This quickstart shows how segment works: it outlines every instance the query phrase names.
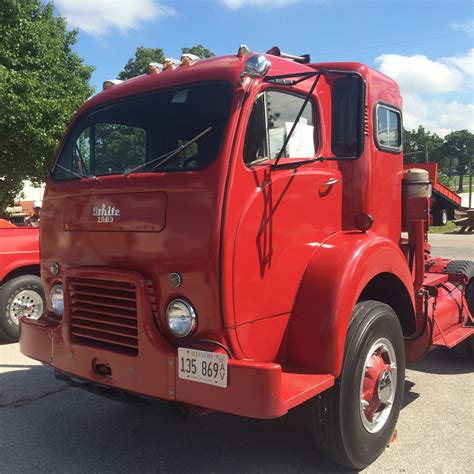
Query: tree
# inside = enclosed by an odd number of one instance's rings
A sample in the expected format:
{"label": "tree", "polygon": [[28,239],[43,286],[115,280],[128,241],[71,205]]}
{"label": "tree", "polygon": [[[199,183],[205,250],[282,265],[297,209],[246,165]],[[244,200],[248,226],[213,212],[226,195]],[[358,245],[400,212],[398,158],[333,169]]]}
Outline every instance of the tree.
{"label": "tree", "polygon": [[[164,62],[166,57],[163,48],[146,48],[143,46],[139,46],[136,50],[134,57],[129,59],[123,70],[118,74],[118,78],[122,80],[128,79],[147,73],[149,63],[153,62],[162,63]],[[194,54],[202,58],[214,57],[214,53],[199,44],[189,48],[182,48],[182,54],[187,53]]]}
{"label": "tree", "polygon": [[200,44],[196,45],[188,48],[183,46],[182,50],[182,54],[188,53],[196,55],[202,59],[214,57],[214,53]]}
{"label": "tree", "polygon": [[85,65],[72,48],[76,42],[77,31],[67,31],[65,20],[59,16],[54,16],[53,3],[44,4],[39,0],[3,0],[0,12],[0,111],[0,209],[1,213],[21,190],[23,180],[29,179],[37,185],[44,180],[52,160],[55,148],[71,116],[94,91],[88,83],[94,68]]}
{"label": "tree", "polygon": [[410,131],[404,129],[403,136],[403,147],[405,162],[408,163],[418,163],[426,161],[426,153],[428,153],[428,157],[431,162],[435,161],[439,163],[440,167],[446,168],[440,151],[443,140],[436,133],[432,134],[428,131],[426,131],[422,125],[419,125],[418,129]]}
{"label": "tree", "polygon": [[459,185],[458,192],[463,192],[463,178],[466,173],[470,164],[470,158],[474,152],[474,134],[466,130],[461,130],[450,133],[446,136],[442,145],[441,151],[446,160],[453,166],[455,166],[459,174]]}
{"label": "tree", "polygon": [[149,63],[153,62],[162,63],[165,61],[165,56],[162,48],[146,48],[143,46],[139,46],[136,50],[134,58],[130,58],[124,68],[124,70],[119,73],[118,78],[122,80],[128,79],[147,73]]}

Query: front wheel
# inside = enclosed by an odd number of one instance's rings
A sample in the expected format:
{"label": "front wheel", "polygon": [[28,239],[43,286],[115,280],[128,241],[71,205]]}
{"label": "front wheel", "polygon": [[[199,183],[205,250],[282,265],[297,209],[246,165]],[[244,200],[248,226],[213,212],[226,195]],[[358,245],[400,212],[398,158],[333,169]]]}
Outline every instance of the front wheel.
{"label": "front wheel", "polygon": [[7,281],[3,286],[0,286],[0,338],[8,342],[14,342],[18,341],[19,331],[19,321],[22,315],[33,319],[38,319],[41,315],[45,306],[45,298],[41,278],[34,275],[23,275]]}
{"label": "front wheel", "polygon": [[384,450],[391,438],[400,412],[404,388],[405,364],[404,345],[402,331],[396,314],[388,305],[374,301],[365,301],[357,304],[354,309],[346,339],[344,361],[341,375],[334,386],[313,399],[313,421],[315,440],[320,451],[336,462],[354,469],[363,469],[375,460]]}

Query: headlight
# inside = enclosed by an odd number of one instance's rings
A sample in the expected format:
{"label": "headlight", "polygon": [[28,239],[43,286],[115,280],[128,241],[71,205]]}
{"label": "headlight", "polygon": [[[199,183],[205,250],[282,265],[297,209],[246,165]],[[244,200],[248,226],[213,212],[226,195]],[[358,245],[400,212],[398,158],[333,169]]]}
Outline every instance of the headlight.
{"label": "headlight", "polygon": [[56,285],[51,288],[50,295],[51,306],[54,313],[59,316],[64,316],[64,302],[63,289],[62,285]]}
{"label": "headlight", "polygon": [[190,303],[183,299],[176,299],[171,301],[166,310],[166,316],[168,327],[175,336],[180,337],[185,337],[193,331],[197,323],[197,316],[194,309]]}

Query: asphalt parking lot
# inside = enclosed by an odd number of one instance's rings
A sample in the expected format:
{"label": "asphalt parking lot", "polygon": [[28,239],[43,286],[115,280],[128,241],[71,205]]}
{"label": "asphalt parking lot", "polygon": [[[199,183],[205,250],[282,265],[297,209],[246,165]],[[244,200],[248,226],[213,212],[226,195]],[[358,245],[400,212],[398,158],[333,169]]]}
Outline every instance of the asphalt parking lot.
{"label": "asphalt parking lot", "polygon": [[[129,406],[90,394],[55,380],[51,369],[20,355],[17,344],[0,345],[0,472],[143,472],[337,472],[341,470],[323,458],[314,450],[308,426],[309,406],[305,405],[276,420],[254,420],[216,413],[184,422],[166,405],[155,411]],[[456,360],[445,350],[436,350],[408,368],[404,404],[398,425],[398,440],[365,472],[472,472],[474,461],[472,442],[474,435],[474,358]],[[474,259],[474,236],[441,235],[432,237],[433,253],[446,257]]]}

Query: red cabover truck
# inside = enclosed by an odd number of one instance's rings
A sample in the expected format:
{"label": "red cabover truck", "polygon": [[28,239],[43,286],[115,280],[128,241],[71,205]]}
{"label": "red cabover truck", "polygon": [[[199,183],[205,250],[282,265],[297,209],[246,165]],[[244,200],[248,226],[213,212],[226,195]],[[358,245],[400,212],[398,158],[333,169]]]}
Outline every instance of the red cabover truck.
{"label": "red cabover truck", "polygon": [[356,468],[365,467],[381,454],[393,434],[403,398],[405,363],[417,360],[434,346],[454,347],[474,334],[474,265],[470,262],[433,258],[427,238],[429,204],[429,178],[422,169],[403,173],[402,136],[402,99],[395,81],[360,63],[310,63],[308,57],[288,57],[275,48],[261,55],[242,47],[236,55],[184,62],[178,68],[168,63],[164,69],[123,82],[107,81],[105,90],[88,101],[75,116],[59,148],[47,185],[42,214],[41,267],[49,305],[40,320],[21,320],[21,349],[24,354],[53,366],[58,377],[86,389],[125,400],[167,400],[184,410],[220,411],[256,418],[280,417],[299,404],[311,399],[317,448],[340,464]]}
{"label": "red cabover truck", "polygon": [[36,319],[42,315],[45,305],[45,300],[40,275],[39,248],[39,229],[30,227],[19,228],[0,218],[0,340],[11,342],[18,341],[19,319],[23,316]]}

